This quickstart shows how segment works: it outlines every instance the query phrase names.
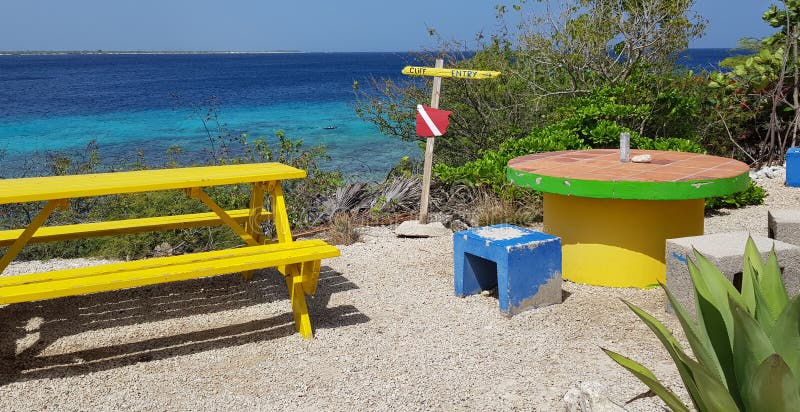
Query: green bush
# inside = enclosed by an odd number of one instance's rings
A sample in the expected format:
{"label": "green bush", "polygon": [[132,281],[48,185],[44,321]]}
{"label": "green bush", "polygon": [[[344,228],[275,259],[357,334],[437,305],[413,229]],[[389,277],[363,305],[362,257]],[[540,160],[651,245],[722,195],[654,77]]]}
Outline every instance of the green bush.
{"label": "green bush", "polygon": [[542,129],[537,129],[531,132],[527,137],[517,140],[509,140],[502,144],[498,151],[488,150],[483,153],[483,157],[459,167],[453,167],[442,164],[435,165],[434,170],[441,180],[447,183],[462,183],[474,186],[488,186],[500,193],[506,184],[505,173],[506,164],[512,158],[526,154],[552,151],[578,149],[585,148],[583,142],[574,131],[554,126]]}
{"label": "green bush", "polygon": [[618,147],[620,133],[626,132],[631,134],[631,147],[641,149],[683,151],[701,153],[705,151],[698,144],[688,139],[671,137],[653,139],[642,136],[624,124],[638,124],[650,109],[648,105],[631,105],[617,103],[618,95],[624,92],[620,89],[605,89],[594,92],[590,97],[574,99],[558,111],[561,120],[550,126],[533,129],[527,136],[520,139],[510,139],[501,144],[497,150],[483,150],[481,158],[457,167],[438,164],[433,169],[444,183],[461,183],[477,186],[488,186],[501,193],[506,185],[506,164],[512,158],[528,154],[552,151]]}
{"label": "green bush", "polygon": [[[695,251],[695,261],[689,260],[688,265],[695,291],[697,322],[693,321],[668,289],[664,290],[677,315],[695,358],[689,356],[674,337],[658,320],[629,302],[624,302],[655,333],[674,361],[695,408],[699,411],[796,411],[800,401],[800,296],[789,298],[781,277],[781,270],[773,249],[764,264],[752,239],[748,239],[745,251],[741,292],[736,290],[729,280],[702,255]],[[674,411],[685,411],[689,410],[675,394],[658,381],[652,372],[640,364],[617,353],[603,349],[612,359],[627,369],[644,383]]]}
{"label": "green bush", "polygon": [[743,191],[735,193],[725,196],[709,198],[705,200],[705,210],[716,210],[726,208],[738,208],[750,205],[756,205],[763,204],[765,198],[767,194],[764,189],[756,185],[751,179],[749,186]]}
{"label": "green bush", "polygon": [[[434,171],[443,182],[450,184],[458,183],[474,186],[488,186],[501,195],[507,194],[506,169],[507,162],[513,158],[529,154],[553,151],[619,147],[619,133],[626,132],[631,135],[631,147],[637,149],[706,153],[703,147],[692,139],[673,137],[647,138],[626,126],[636,124],[646,117],[651,109],[649,105],[634,105],[617,103],[625,89],[600,89],[587,98],[575,98],[557,112],[561,120],[550,126],[533,129],[527,136],[520,139],[510,139],[501,144],[497,150],[483,150],[481,158],[457,167],[441,164],[434,165]],[[734,208],[762,204],[766,193],[759,187],[752,184],[745,191],[725,196],[708,199],[706,209]],[[692,104],[679,100],[685,107]],[[678,106],[675,113],[683,113]],[[677,101],[677,97],[670,98]]]}

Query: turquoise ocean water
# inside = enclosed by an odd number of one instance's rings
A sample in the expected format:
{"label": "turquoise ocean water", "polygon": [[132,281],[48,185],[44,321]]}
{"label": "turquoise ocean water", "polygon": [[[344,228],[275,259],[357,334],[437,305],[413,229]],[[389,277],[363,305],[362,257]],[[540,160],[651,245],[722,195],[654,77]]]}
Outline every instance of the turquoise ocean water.
{"label": "turquoise ocean water", "polygon": [[[0,55],[0,177],[47,173],[45,161],[55,153],[79,155],[90,141],[98,143],[101,160],[108,164],[133,163],[139,150],[153,168],[163,164],[166,148],[179,145],[185,152],[179,160],[186,164],[208,160],[209,139],[199,118],[205,112],[204,101],[214,96],[225,129],[232,134],[273,139],[276,131],[283,130],[289,137],[303,140],[306,145],[325,144],[331,157],[325,168],[339,170],[356,179],[379,179],[404,156],[421,157],[419,145],[383,136],[376,127],[357,118],[354,109],[353,81],[366,85],[372,77],[408,81],[399,71],[406,65],[418,64],[411,53],[279,53],[275,54],[122,55]],[[696,68],[711,68],[731,51],[724,49],[690,49],[681,61],[683,65]]]}
{"label": "turquoise ocean water", "polygon": [[[77,154],[82,152],[89,140],[97,141],[103,160],[115,162],[132,162],[138,150],[157,163],[165,161],[163,155],[169,146],[179,146],[187,153],[180,159],[189,163],[206,158],[210,147],[209,139],[198,116],[192,110],[160,109],[129,112],[119,112],[88,115],[69,115],[50,117],[38,117],[7,122],[0,129],[0,140],[6,153],[3,167],[18,167],[54,152]],[[344,102],[325,102],[306,105],[284,104],[271,106],[222,108],[220,118],[224,122],[226,129],[237,134],[246,133],[249,138],[264,137],[272,140],[276,131],[283,130],[289,137],[303,139],[304,146],[325,145],[331,158],[324,166],[329,169],[341,170],[355,177],[376,178],[385,173],[404,156],[419,156],[419,150],[415,144],[401,141],[381,135],[374,126],[355,117],[352,104]],[[13,171],[3,170],[13,176]]]}
{"label": "turquoise ocean water", "polygon": [[[365,84],[374,76],[405,80],[399,72],[404,65],[413,63],[413,56],[402,53],[280,53],[274,54],[130,55],[72,55],[0,56],[0,176],[47,173],[44,164],[54,154],[80,155],[90,140],[97,143],[102,161],[109,164],[133,163],[140,150],[151,167],[165,163],[166,148],[179,145],[185,153],[178,159],[185,164],[208,161],[211,146],[202,121],[208,107],[206,101],[212,97],[225,131],[233,135],[245,133],[251,138],[262,137],[275,141],[275,133],[280,130],[292,139],[302,139],[305,146],[324,145],[331,158],[323,167],[340,171],[355,179],[380,179],[404,156],[420,157],[418,145],[383,136],[376,127],[357,118],[354,109],[353,81]],[[211,122],[212,133],[217,134],[216,125]]]}

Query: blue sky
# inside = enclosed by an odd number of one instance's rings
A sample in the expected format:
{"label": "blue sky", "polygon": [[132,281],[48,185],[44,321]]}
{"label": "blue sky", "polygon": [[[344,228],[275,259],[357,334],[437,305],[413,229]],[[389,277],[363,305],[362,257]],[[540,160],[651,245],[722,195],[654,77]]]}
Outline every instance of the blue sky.
{"label": "blue sky", "polygon": [[[494,16],[494,1],[440,0],[285,0],[280,2],[272,0],[145,0],[127,1],[105,0],[5,0],[0,18],[0,50],[239,50],[243,51],[288,49],[307,51],[402,51],[433,47],[435,43],[427,34],[426,27],[433,27],[445,38],[471,42],[477,32],[493,32],[496,27]],[[696,10],[710,21],[706,36],[693,42],[691,47],[734,47],[739,37],[762,37],[774,31],[759,19],[768,2],[755,0],[697,0]]]}

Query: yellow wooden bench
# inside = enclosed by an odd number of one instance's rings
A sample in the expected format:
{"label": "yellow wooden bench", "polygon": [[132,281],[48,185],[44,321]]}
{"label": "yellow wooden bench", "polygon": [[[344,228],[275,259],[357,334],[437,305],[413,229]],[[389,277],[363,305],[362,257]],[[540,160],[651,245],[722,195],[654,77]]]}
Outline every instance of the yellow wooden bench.
{"label": "yellow wooden bench", "polygon": [[[244,241],[245,247],[39,273],[0,277],[0,304],[6,304],[78,295],[240,272],[247,278],[257,269],[276,267],[285,275],[297,331],[308,340],[313,334],[304,295],[315,294],[322,259],[338,256],[340,251],[320,240],[293,241],[281,186],[281,180],[305,177],[305,171],[276,163],[217,166],[0,180],[0,204],[46,201],[43,208],[26,229],[0,230],[0,247],[8,247],[0,262],[0,271],[4,271],[25,245],[31,243],[204,226],[227,225]],[[175,189],[184,189],[187,195],[201,200],[212,212],[55,226],[43,226],[48,217],[57,207],[67,208],[69,199],[85,197]],[[249,209],[226,211],[205,193],[204,187],[244,183],[252,184],[252,192]],[[259,226],[266,219],[273,219],[278,239],[266,239]],[[271,211],[264,211],[264,198],[269,197]]]}

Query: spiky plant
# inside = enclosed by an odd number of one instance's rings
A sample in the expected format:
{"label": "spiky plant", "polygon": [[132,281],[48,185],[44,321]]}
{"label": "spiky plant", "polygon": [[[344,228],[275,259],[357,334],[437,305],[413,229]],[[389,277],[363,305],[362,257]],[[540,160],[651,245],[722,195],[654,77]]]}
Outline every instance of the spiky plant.
{"label": "spiky plant", "polygon": [[[696,359],[688,356],[679,343],[660,321],[629,302],[624,302],[656,335],[672,357],[693,404],[698,411],[800,411],[800,295],[790,300],[781,278],[781,272],[774,249],[763,263],[753,240],[748,238],[745,250],[742,287],[740,293],[709,260],[694,250],[695,261],[689,260],[688,266],[695,290],[697,321],[693,321],[665,285],[661,285],[673,307]],[[652,372],[642,365],[617,353],[602,349],[615,361],[627,369],[644,383],[674,411],[689,411],[687,407],[676,394],[661,384]]]}

